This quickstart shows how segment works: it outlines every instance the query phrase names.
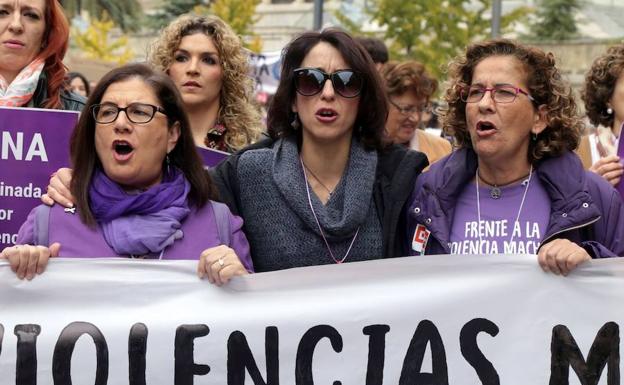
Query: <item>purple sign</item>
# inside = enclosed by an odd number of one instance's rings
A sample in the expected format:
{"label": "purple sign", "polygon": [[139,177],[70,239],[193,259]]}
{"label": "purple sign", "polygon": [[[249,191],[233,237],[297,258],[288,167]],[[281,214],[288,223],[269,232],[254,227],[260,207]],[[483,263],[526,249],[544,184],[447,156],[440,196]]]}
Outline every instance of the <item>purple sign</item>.
{"label": "purple sign", "polygon": [[209,167],[213,167],[215,166],[229,155],[229,153],[217,150],[211,149],[207,149],[200,147],[196,147],[199,154],[202,159],[205,166]]}
{"label": "purple sign", "polygon": [[48,185],[50,174],[58,169],[69,165],[69,139],[79,114],[73,111],[48,110],[24,108],[0,108],[0,250],[15,243],[18,231],[31,209],[41,203],[40,198]]}

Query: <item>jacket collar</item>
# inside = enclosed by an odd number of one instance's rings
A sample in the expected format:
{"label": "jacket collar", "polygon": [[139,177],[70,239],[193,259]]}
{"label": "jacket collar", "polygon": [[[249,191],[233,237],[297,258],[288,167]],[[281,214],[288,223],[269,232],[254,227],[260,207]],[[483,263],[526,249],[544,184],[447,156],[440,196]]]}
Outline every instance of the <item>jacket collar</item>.
{"label": "jacket collar", "polygon": [[545,159],[537,165],[537,175],[544,186],[551,200],[551,214],[548,229],[542,241],[543,242],[556,234],[573,228],[580,227],[594,222],[600,218],[600,211],[593,201],[588,189],[586,173],[578,156],[571,152],[567,152],[558,157]]}
{"label": "jacket collar", "polygon": [[31,100],[32,106],[38,108],[43,105],[47,98],[48,97],[47,92],[47,76],[45,70],[41,72],[35,91]]}

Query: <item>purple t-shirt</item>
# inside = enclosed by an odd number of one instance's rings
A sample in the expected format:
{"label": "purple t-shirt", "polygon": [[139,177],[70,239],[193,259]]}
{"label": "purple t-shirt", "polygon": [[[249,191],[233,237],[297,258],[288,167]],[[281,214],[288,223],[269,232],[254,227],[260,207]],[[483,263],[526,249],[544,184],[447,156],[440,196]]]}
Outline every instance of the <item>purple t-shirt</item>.
{"label": "purple t-shirt", "polygon": [[451,229],[450,244],[451,254],[536,254],[549,222],[551,205],[549,197],[538,177],[533,175],[528,186],[526,197],[517,222],[516,221],[526,186],[526,180],[520,184],[501,188],[501,195],[499,199],[491,198],[491,187],[479,185],[481,222],[478,221],[476,183],[468,183],[458,198]]}

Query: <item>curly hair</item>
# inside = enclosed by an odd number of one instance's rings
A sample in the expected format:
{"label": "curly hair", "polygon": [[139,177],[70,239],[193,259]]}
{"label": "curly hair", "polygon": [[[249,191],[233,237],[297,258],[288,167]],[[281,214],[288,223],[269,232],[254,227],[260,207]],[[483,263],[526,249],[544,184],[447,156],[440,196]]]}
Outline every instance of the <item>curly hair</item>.
{"label": "curly hair", "polygon": [[183,37],[197,33],[203,33],[212,38],[217,49],[223,70],[223,80],[220,95],[220,102],[219,121],[224,124],[227,129],[225,136],[225,144],[233,150],[238,150],[256,141],[259,137],[262,130],[261,116],[257,108],[252,104],[253,96],[253,82],[249,74],[248,53],[243,47],[240,39],[229,25],[216,16],[201,16],[190,14],[185,14],[176,19],[163,29],[159,38],[154,41],[150,50],[148,61],[157,68],[166,72],[173,61],[174,55]]}
{"label": "curly hair", "polygon": [[444,130],[453,135],[459,147],[472,147],[466,121],[466,102],[462,101],[460,96],[462,88],[470,86],[475,68],[483,59],[494,56],[511,56],[523,64],[527,79],[528,92],[534,99],[534,109],[545,105],[546,127],[535,140],[530,141],[528,155],[529,162],[534,163],[542,158],[559,156],[566,151],[577,149],[584,126],[571,90],[563,79],[555,64],[554,56],[537,48],[524,45],[512,40],[496,39],[469,45],[465,54],[454,59],[449,65],[449,86],[444,97],[449,106],[440,111]]}
{"label": "curly hair", "polygon": [[294,70],[299,67],[311,49],[321,42],[326,42],[338,50],[350,68],[362,75],[364,82],[358,106],[357,117],[354,124],[353,135],[368,149],[382,150],[387,146],[383,136],[388,110],[386,97],[381,84],[381,78],[369,54],[346,32],[337,28],[329,28],[322,31],[306,32],[293,39],[282,51],[282,66],[279,85],[268,112],[268,132],[272,138],[276,139],[281,137],[296,136],[300,140],[301,130],[294,130],[290,123],[296,118],[292,109],[296,96],[296,92],[294,84]]}
{"label": "curly hair", "polygon": [[585,104],[586,113],[591,123],[595,125],[601,125],[611,128],[614,122],[614,115],[607,113],[607,103],[612,96],[618,79],[624,72],[624,44],[620,44],[609,48],[606,53],[596,59],[586,76],[584,87],[581,94]]}
{"label": "curly hair", "polygon": [[64,14],[59,1],[55,0],[46,0],[45,20],[46,26],[44,35],[42,39],[42,44],[43,48],[37,57],[45,61],[43,72],[47,75],[47,98],[44,103],[43,108],[57,109],[61,108],[60,94],[65,90],[65,78],[67,70],[63,63],[63,59],[68,49],[69,35],[69,24]]}
{"label": "curly hair", "polygon": [[385,65],[382,70],[382,77],[384,81],[385,88],[387,95],[400,95],[411,91],[420,99],[429,100],[437,89],[438,84],[437,80],[430,76],[427,72],[425,68],[421,63],[414,61],[407,61],[403,62],[390,62]]}

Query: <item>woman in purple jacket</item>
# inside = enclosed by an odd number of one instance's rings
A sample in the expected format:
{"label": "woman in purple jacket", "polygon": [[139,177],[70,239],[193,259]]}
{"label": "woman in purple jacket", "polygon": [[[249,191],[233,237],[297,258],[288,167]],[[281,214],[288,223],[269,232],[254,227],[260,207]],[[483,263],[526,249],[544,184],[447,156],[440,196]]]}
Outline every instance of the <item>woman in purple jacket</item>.
{"label": "woman in purple jacket", "polygon": [[570,90],[563,81],[551,54],[507,40],[494,40],[471,45],[465,54],[450,65],[451,86],[446,93],[448,108],[443,116],[444,128],[453,134],[459,149],[433,166],[417,180],[408,214],[408,230],[412,240],[409,246],[411,254],[471,254],[516,253],[536,254],[543,270],[565,275],[581,263],[589,259],[624,255],[624,213],[621,197],[606,181],[592,173],[585,172],[578,157],[572,152],[578,145],[583,126]]}
{"label": "woman in purple jacket", "polygon": [[216,190],[204,170],[196,151],[184,107],[176,87],[168,77],[144,65],[134,64],[115,69],[105,75],[91,95],[72,135],[70,152],[74,168],[70,191],[76,200],[73,208],[39,206],[33,210],[19,232],[17,246],[5,249],[0,256],[7,259],[19,278],[31,279],[43,271],[50,257],[117,257],[172,259],[200,259],[197,270],[200,277],[207,276],[212,283],[222,284],[233,276],[252,271],[248,243],[241,229],[243,220],[232,215],[225,205],[211,201]]}

